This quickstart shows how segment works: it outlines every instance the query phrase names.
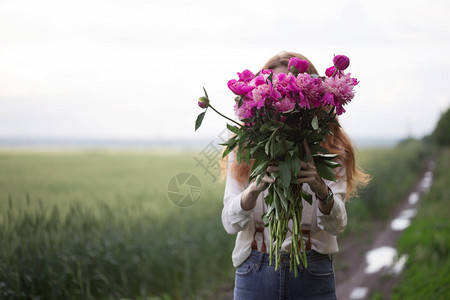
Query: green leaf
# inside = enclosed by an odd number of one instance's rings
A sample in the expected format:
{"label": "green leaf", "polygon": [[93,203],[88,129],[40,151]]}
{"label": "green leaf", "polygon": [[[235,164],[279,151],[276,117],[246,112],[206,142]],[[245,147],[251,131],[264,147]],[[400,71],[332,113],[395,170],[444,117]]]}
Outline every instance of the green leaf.
{"label": "green leaf", "polygon": [[265,147],[265,152],[268,156],[272,154],[270,153],[273,152],[269,150],[271,150],[271,141],[273,140],[269,139],[266,144]]}
{"label": "green leaf", "polygon": [[281,142],[276,142],[272,145],[272,149],[273,153],[271,153],[271,156],[276,159],[282,159],[286,154],[284,147]]}
{"label": "green leaf", "polygon": [[199,114],[196,120],[195,127],[195,132],[201,125],[206,112],[206,109],[205,111]]}
{"label": "green leaf", "polygon": [[323,162],[316,162],[316,168],[319,175],[323,178],[328,180],[335,181],[336,179],[336,177],[334,171],[329,167],[323,164],[321,163]]}
{"label": "green leaf", "polygon": [[239,132],[239,128],[236,126],[232,126],[234,125],[227,124],[227,128],[232,132],[236,134],[240,133]]}
{"label": "green leaf", "polygon": [[312,204],[312,195],[302,190],[301,193],[303,200],[304,198],[306,202],[307,201],[311,206]]}
{"label": "green leaf", "polygon": [[219,145],[226,146],[232,145],[233,144],[237,142],[236,140],[238,136],[235,135],[235,136],[230,137],[227,141],[223,143],[219,143]]}
{"label": "green leaf", "polygon": [[284,146],[285,146],[288,151],[294,146],[294,142],[288,140],[284,140],[283,145]]}
{"label": "green leaf", "polygon": [[250,151],[245,151],[244,154],[244,159],[250,166]]}
{"label": "green leaf", "polygon": [[238,103],[238,108],[240,108],[242,106],[243,102],[243,97],[240,97]]}
{"label": "green leaf", "polygon": [[324,134],[314,133],[315,134],[310,134],[306,139],[307,143],[310,144],[317,142],[322,141],[324,137]]}
{"label": "green leaf", "polygon": [[291,178],[291,171],[288,162],[285,161],[281,161],[279,164],[279,168],[281,183],[283,187],[288,188],[290,184]]}
{"label": "green leaf", "polygon": [[237,143],[234,144],[226,147],[222,155],[222,158],[226,157],[229,153],[233,151],[237,144]]}
{"label": "green leaf", "polygon": [[323,160],[320,162],[327,166],[334,169],[335,168],[340,166],[342,165],[334,161],[330,160]]}
{"label": "green leaf", "polygon": [[288,201],[285,196],[283,191],[281,190],[280,192],[280,187],[275,187],[275,190],[277,194],[280,201],[281,205],[285,211],[288,211]]}
{"label": "green leaf", "polygon": [[298,174],[301,168],[301,161],[299,157],[291,157],[293,158],[288,158],[288,163],[289,161],[290,168],[292,171],[294,175]]}
{"label": "green leaf", "polygon": [[311,130],[303,130],[300,135],[299,137],[299,141],[300,139],[301,141],[308,137],[312,132]]}
{"label": "green leaf", "polygon": [[263,176],[262,174],[258,174],[256,178],[256,185],[260,184],[262,180]]}
{"label": "green leaf", "polygon": [[324,153],[320,153],[316,154],[311,155],[316,159],[332,159],[338,156],[338,154]]}
{"label": "green leaf", "polygon": [[203,86],[203,88],[205,95],[206,98],[209,99],[208,95],[205,88]]}
{"label": "green leaf", "polygon": [[260,174],[264,173],[267,168],[269,164],[269,161],[265,161],[259,162],[255,161],[250,177],[250,178],[254,178],[259,174]]}
{"label": "green leaf", "polygon": [[[273,206],[272,205],[274,200],[273,197],[273,193],[269,193],[271,192],[267,193],[267,194],[264,199],[266,204],[268,207],[268,212],[272,210],[273,210]],[[270,191],[270,188],[269,189]]]}
{"label": "green leaf", "polygon": [[319,129],[319,125],[318,118],[319,117],[315,116],[312,121],[311,124],[311,125],[314,130],[318,130]]}
{"label": "green leaf", "polygon": [[241,164],[242,153],[242,149],[243,148],[239,147],[236,155],[236,159],[238,164]]}
{"label": "green leaf", "polygon": [[327,149],[323,147],[319,145],[321,144],[312,144],[314,145],[310,145],[310,149],[312,153],[322,152],[323,153],[327,153],[329,152],[328,149]]}

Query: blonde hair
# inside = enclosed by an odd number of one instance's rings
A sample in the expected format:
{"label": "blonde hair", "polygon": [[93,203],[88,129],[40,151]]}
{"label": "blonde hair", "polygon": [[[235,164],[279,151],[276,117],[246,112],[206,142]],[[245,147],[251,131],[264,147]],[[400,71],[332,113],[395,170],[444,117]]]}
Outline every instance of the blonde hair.
{"label": "blonde hair", "polygon": [[[338,124],[330,123],[330,128],[331,134],[327,135],[325,142],[320,144],[331,153],[338,155],[339,162],[342,164],[346,171],[345,179],[347,183],[347,200],[351,197],[357,195],[357,190],[367,185],[371,179],[370,175],[360,169],[356,162],[354,148],[350,139],[344,131]],[[292,52],[281,52],[270,59],[264,64],[263,69],[274,69],[281,66],[287,67],[291,57],[296,57],[305,60],[309,62],[307,73],[310,74],[318,74],[317,70],[311,62],[304,56],[300,54]],[[235,160],[231,165],[231,175],[240,183],[245,184],[249,178],[251,169],[251,165],[249,165],[243,160],[240,165]]]}

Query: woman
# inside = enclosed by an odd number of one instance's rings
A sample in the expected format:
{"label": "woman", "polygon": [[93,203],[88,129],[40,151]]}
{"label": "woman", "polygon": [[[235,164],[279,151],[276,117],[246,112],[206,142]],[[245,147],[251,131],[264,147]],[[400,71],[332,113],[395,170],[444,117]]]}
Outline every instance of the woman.
{"label": "woman", "polygon": [[[273,183],[274,179],[268,174],[279,169],[275,166],[270,166],[260,184],[253,181],[249,184],[250,167],[244,162],[239,165],[236,161],[232,152],[229,156],[227,177],[222,215],[223,226],[229,234],[237,234],[236,244],[232,254],[233,265],[236,267],[234,299],[336,299],[332,255],[338,252],[338,246],[336,236],[344,231],[347,221],[345,202],[357,187],[367,184],[369,176],[359,170],[355,162],[353,146],[344,131],[337,124],[330,124],[332,133],[322,145],[332,153],[338,154],[338,161],[342,166],[336,169],[337,181],[323,180],[318,174],[313,160],[301,163],[301,170],[297,175],[297,181],[303,184],[303,189],[314,196],[312,206],[305,201],[302,216],[302,232],[306,246],[308,266],[305,270],[301,265],[297,277],[290,271],[289,254],[292,240],[289,231],[280,251],[287,253],[282,256],[280,267],[275,272],[275,265],[269,266],[268,243],[270,239],[268,228],[265,228],[261,217],[266,208],[264,201],[268,184]],[[276,73],[288,73],[288,61],[292,57],[308,60],[298,53],[282,52],[269,60],[262,68],[271,69]],[[307,73],[318,74],[310,60]],[[305,149],[309,150],[305,142]]]}

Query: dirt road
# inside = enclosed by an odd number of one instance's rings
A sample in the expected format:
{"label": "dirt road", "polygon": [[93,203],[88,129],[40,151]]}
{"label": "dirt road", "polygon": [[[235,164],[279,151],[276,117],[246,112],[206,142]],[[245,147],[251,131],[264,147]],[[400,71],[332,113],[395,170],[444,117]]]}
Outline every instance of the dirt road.
{"label": "dirt road", "polygon": [[389,220],[374,224],[373,229],[361,240],[352,240],[350,236],[340,242],[341,248],[339,253],[335,258],[337,291],[337,296],[339,300],[368,299],[376,292],[382,294],[384,299],[389,299],[393,288],[399,280],[402,269],[408,257],[402,256],[399,257],[395,248],[397,240],[404,229],[406,229],[417,212],[420,203],[420,199],[428,190],[432,182],[432,172],[434,168],[434,162],[430,161],[420,180],[408,196],[403,199],[399,204]]}

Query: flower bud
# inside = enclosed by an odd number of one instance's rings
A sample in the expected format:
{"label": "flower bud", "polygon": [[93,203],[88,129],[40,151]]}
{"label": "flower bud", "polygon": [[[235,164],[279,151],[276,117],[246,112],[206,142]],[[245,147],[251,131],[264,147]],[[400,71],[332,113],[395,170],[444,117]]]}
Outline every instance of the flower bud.
{"label": "flower bud", "polygon": [[341,71],[345,70],[349,65],[350,63],[350,61],[348,57],[344,55],[336,55],[333,59],[333,63],[336,68],[337,69]]}
{"label": "flower bud", "polygon": [[308,61],[300,59],[296,57],[291,57],[288,64],[288,70],[293,73],[303,73],[307,71],[309,63],[308,62]]}
{"label": "flower bud", "polygon": [[336,68],[333,66],[328,68],[327,68],[325,72],[325,75],[328,77],[333,77],[331,76],[335,75],[336,71]]}
{"label": "flower bud", "polygon": [[199,98],[198,102],[198,106],[202,108],[207,108],[209,105],[209,99],[204,96],[203,96]]}

